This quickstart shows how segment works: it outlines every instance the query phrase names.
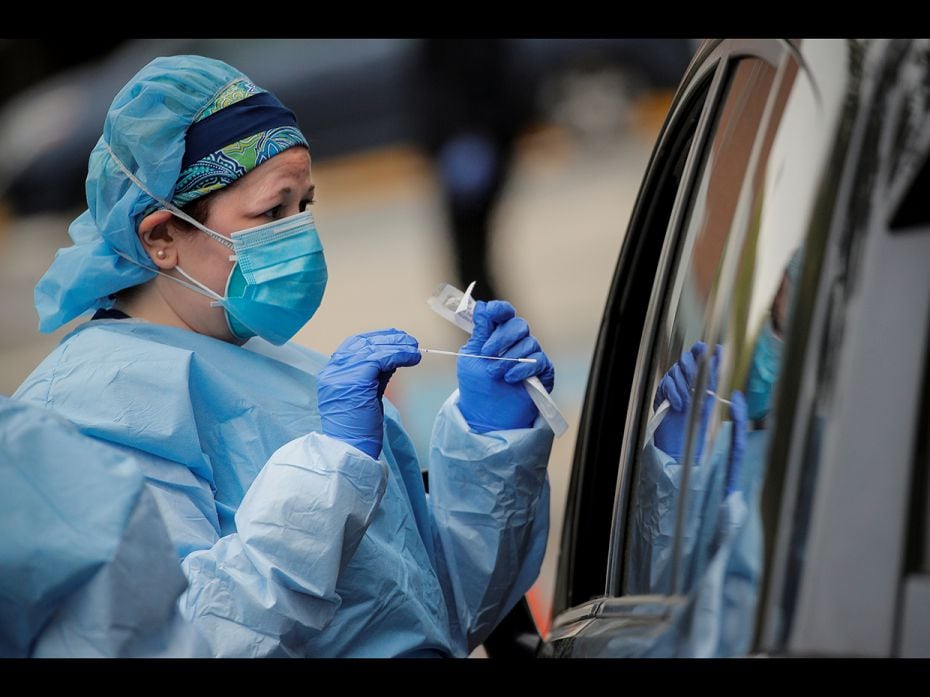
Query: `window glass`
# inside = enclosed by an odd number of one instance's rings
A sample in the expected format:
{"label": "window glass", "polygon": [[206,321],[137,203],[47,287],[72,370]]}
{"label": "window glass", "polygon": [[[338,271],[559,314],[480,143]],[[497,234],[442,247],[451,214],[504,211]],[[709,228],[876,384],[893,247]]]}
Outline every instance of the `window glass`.
{"label": "window glass", "polygon": [[803,260],[803,241],[812,212],[816,187],[816,153],[825,147],[817,133],[817,99],[808,82],[799,78],[797,64],[789,59],[780,70],[758,59],[745,58],[731,65],[728,88],[685,221],[678,255],[665,295],[652,352],[645,426],[640,436],[623,551],[623,594],[687,594],[696,608],[688,635],[693,655],[732,655],[747,651],[751,637],[763,554],[759,499],[777,403],[777,387]]}
{"label": "window glass", "polygon": [[666,233],[713,77],[710,69],[683,99],[666,131],[650,165],[613,280],[598,341],[598,351],[593,364],[567,500],[557,587],[554,605],[556,613],[604,594],[617,481],[623,434],[615,425],[625,421],[636,368],[639,340],[645,326],[650,293],[658,266]]}
{"label": "window glass", "polygon": [[[681,503],[686,506],[681,556],[687,558],[693,550],[700,528],[690,522],[703,518],[700,509],[706,500],[705,489],[719,483],[706,475],[708,468],[693,468],[686,474],[691,481],[682,489],[688,430],[692,412],[692,396],[702,365],[706,368],[708,355],[716,355],[715,367],[724,354],[707,345],[707,323],[711,313],[711,298],[720,276],[723,252],[735,218],[740,193],[776,70],[759,59],[743,59],[733,65],[714,131],[685,221],[683,243],[660,318],[650,374],[651,413],[639,444],[624,563],[624,593],[631,594],[673,593],[673,573],[678,571],[674,557],[678,507],[682,490],[694,492]],[[717,400],[708,396],[700,400],[705,421]],[[701,444],[691,453],[700,461],[710,457]]]}

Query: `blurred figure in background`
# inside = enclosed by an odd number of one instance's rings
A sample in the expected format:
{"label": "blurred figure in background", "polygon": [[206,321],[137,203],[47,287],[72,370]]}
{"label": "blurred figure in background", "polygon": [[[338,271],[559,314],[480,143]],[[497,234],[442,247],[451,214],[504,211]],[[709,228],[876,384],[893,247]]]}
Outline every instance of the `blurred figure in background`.
{"label": "blurred figure in background", "polygon": [[456,273],[461,288],[476,280],[474,295],[486,299],[500,297],[488,261],[494,210],[505,185],[519,131],[529,118],[531,103],[511,80],[513,46],[509,39],[430,39],[423,42],[421,53],[424,82],[423,125],[429,151],[435,157],[450,225]]}

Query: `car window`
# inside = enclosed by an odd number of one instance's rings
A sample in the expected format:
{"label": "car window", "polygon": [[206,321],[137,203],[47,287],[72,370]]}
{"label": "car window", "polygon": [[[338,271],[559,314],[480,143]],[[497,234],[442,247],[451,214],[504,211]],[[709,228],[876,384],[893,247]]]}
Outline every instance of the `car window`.
{"label": "car window", "polygon": [[[705,501],[704,490],[713,484],[705,474],[709,467],[686,472],[682,466],[690,442],[687,438],[692,414],[690,393],[698,381],[700,368],[706,368],[709,352],[722,359],[721,353],[706,345],[711,296],[720,276],[722,255],[735,218],[741,185],[745,176],[776,70],[760,59],[741,59],[731,67],[726,91],[685,220],[685,234],[660,317],[650,371],[650,415],[638,445],[623,568],[625,594],[672,594],[677,567],[674,559],[678,505],[686,505],[686,522],[702,518],[698,510]],[[685,526],[682,537],[686,557],[692,550],[699,531],[695,525]],[[691,448],[699,461],[721,456],[717,448]],[[709,397],[700,400],[704,420],[717,400]],[[682,492],[690,488],[695,494],[680,502]],[[691,483],[682,483],[683,476],[692,477]]]}
{"label": "car window", "polygon": [[703,576],[737,519],[744,520],[758,496],[772,418],[772,407],[795,282],[800,268],[803,225],[773,213],[773,192],[784,198],[786,187],[775,187],[787,162],[775,146],[798,71],[791,60],[780,71],[762,59],[744,58],[731,65],[727,91],[686,218],[679,253],[663,303],[651,356],[646,425],[640,436],[623,555],[623,595],[688,593]]}

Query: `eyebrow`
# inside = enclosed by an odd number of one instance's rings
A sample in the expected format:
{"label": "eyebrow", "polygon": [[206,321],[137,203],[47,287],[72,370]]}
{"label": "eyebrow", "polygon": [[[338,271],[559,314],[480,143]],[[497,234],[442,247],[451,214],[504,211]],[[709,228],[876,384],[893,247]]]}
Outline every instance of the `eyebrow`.
{"label": "eyebrow", "polygon": [[[289,186],[285,186],[278,190],[276,194],[289,194],[293,192],[293,188]],[[312,195],[315,191],[315,184],[312,184],[306,191],[307,194]]]}
{"label": "eyebrow", "polygon": [[[273,193],[260,200],[261,204],[265,205],[278,197],[282,195],[288,195],[293,192],[293,188],[289,186],[284,186]],[[312,198],[316,190],[315,183],[306,189],[306,194]]]}

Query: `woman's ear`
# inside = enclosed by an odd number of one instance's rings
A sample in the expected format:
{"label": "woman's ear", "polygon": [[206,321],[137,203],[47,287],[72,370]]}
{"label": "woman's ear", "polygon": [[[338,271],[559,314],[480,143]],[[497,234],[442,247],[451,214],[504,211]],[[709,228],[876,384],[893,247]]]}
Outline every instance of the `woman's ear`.
{"label": "woman's ear", "polygon": [[166,210],[162,210],[149,214],[139,223],[138,234],[143,247],[150,258],[158,267],[164,270],[173,268],[178,264],[175,237],[172,233],[170,222],[173,217],[172,213]]}

